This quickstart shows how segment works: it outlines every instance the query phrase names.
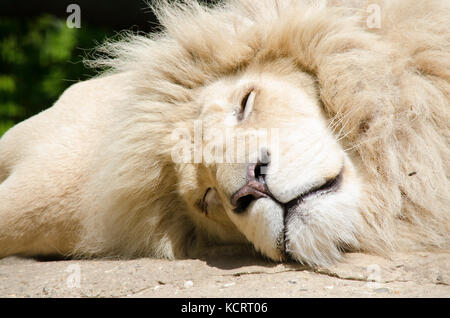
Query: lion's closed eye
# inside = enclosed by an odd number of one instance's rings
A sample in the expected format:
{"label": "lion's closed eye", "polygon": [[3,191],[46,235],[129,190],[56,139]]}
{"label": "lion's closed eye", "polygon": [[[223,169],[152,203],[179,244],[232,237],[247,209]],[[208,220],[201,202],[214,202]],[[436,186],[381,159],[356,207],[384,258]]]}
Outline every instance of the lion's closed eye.
{"label": "lion's closed eye", "polygon": [[237,116],[238,120],[245,120],[249,115],[252,112],[255,100],[256,93],[253,89],[249,91],[248,91],[241,101],[241,107],[239,112]]}

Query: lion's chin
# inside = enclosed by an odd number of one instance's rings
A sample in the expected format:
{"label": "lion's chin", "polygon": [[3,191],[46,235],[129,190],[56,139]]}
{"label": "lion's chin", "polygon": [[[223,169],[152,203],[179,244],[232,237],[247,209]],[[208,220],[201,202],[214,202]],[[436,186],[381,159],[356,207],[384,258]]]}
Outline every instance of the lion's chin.
{"label": "lion's chin", "polygon": [[284,258],[284,209],[276,202],[269,198],[262,198],[253,202],[243,214],[238,214],[231,213],[230,217],[240,230],[246,237],[248,241],[252,243],[255,249],[263,255],[275,261],[282,261]]}
{"label": "lion's chin", "polygon": [[328,266],[342,259],[343,250],[356,249],[360,246],[356,236],[358,223],[362,221],[358,208],[358,200],[349,199],[355,192],[340,192],[310,198],[290,207],[288,212],[278,203],[268,198],[256,200],[249,208],[249,220],[244,231],[257,250],[274,261],[294,261],[313,266]]}
{"label": "lion's chin", "polygon": [[295,260],[310,265],[327,266],[332,264],[341,259],[344,250],[352,249],[356,249],[360,246],[357,237],[357,229],[362,217],[359,212],[357,200],[348,200],[350,193],[336,193],[331,195],[308,200],[298,205],[290,212],[290,216],[285,224],[285,253]]}

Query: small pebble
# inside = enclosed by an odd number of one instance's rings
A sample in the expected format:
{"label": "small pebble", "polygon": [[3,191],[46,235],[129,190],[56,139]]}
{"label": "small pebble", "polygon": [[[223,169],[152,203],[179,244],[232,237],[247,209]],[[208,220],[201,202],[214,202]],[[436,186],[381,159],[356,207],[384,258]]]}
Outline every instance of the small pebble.
{"label": "small pebble", "polygon": [[298,282],[294,280],[292,280],[287,281],[291,284],[295,284]]}
{"label": "small pebble", "polygon": [[325,288],[330,290],[334,288],[334,286],[332,285],[328,285],[330,286],[325,286]]}
{"label": "small pebble", "polygon": [[445,283],[442,273],[439,273],[436,279],[437,283],[440,284],[445,284]]}
{"label": "small pebble", "polygon": [[186,288],[188,288],[193,287],[194,283],[193,282],[189,280],[190,281],[185,281],[184,286]]}
{"label": "small pebble", "polygon": [[236,283],[235,282],[231,282],[231,283],[224,284],[223,287],[230,287],[236,285]]}
{"label": "small pebble", "polygon": [[390,293],[390,290],[387,288],[378,288],[373,290],[375,291],[373,292],[380,293]]}

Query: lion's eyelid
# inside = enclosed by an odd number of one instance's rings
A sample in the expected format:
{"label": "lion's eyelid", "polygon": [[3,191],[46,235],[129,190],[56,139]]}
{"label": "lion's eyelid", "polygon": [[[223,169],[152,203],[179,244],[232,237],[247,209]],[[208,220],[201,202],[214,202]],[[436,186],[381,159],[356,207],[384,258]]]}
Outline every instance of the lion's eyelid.
{"label": "lion's eyelid", "polygon": [[242,104],[243,110],[242,108],[243,113],[240,114],[239,119],[242,120],[246,119],[251,112],[252,112],[254,103],[255,101],[255,96],[256,94],[254,90],[251,90],[245,97],[243,100],[243,106]]}

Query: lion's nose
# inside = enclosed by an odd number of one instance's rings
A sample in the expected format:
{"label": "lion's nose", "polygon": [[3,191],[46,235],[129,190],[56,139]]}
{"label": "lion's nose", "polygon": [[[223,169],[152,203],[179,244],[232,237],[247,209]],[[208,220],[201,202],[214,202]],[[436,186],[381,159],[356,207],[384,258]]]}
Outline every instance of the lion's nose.
{"label": "lion's nose", "polygon": [[267,188],[264,179],[261,169],[268,165],[260,162],[249,164],[247,168],[246,183],[243,187],[239,189],[236,193],[232,195],[231,200],[231,204],[235,207],[234,210],[235,213],[242,213],[247,209],[251,202],[260,198],[269,196]]}

